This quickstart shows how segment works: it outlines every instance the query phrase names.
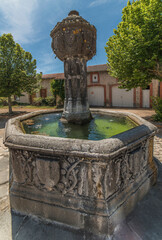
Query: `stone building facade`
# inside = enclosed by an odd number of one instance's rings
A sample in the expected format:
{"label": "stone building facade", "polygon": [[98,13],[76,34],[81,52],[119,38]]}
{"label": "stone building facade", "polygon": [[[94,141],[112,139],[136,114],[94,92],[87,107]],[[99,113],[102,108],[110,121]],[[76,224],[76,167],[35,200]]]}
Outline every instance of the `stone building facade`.
{"label": "stone building facade", "polygon": [[[116,78],[110,76],[107,71],[107,64],[100,65],[87,66],[87,77],[88,97],[90,106],[111,107],[123,107],[152,108],[152,103],[151,96],[160,96],[162,99],[162,84],[157,80],[153,79],[151,84],[149,85],[147,89],[143,90],[139,87],[130,91],[126,91],[125,89],[119,89],[118,86],[119,86],[118,81]],[[42,75],[42,80],[40,92],[36,93],[34,97],[43,97],[52,96],[50,89],[50,82],[54,79],[64,79],[64,73],[58,73],[54,74],[46,74]],[[24,96],[20,97],[19,101],[25,103],[29,103],[32,101],[32,97],[25,93]]]}

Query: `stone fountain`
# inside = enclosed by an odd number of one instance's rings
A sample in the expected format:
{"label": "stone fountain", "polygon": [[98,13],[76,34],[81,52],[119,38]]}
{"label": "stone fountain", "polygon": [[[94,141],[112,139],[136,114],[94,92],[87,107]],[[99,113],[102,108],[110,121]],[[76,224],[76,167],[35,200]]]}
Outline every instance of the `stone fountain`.
{"label": "stone fountain", "polygon": [[[74,229],[83,232],[82,239],[105,239],[106,236],[112,235],[117,225],[133,210],[135,206],[147,193],[151,187],[156,182],[157,172],[153,157],[153,140],[157,129],[154,125],[133,114],[113,112],[106,110],[93,110],[91,114],[96,113],[107,115],[123,116],[130,119],[136,123],[136,127],[107,139],[97,141],[80,139],[45,136],[26,134],[23,129],[22,124],[24,120],[29,120],[35,116],[43,115],[50,112],[46,110],[32,113],[9,120],[6,126],[4,142],[9,149],[10,153],[10,197],[11,209],[22,214],[35,215],[53,221],[53,223],[60,222],[60,227],[68,226],[70,230]],[[68,17],[58,24],[51,33],[52,39],[52,47],[57,56],[64,61],[66,82],[65,83],[66,93],[65,104],[62,118],[69,122],[78,123],[82,124],[90,120],[91,116],[89,109],[87,100],[86,77],[86,61],[94,55],[96,50],[96,28],[79,16],[77,11],[71,11]],[[89,233],[94,234],[96,238],[87,237]]]}
{"label": "stone fountain", "polygon": [[65,87],[65,92],[64,111],[62,117],[68,121],[78,124],[82,124],[91,120],[91,113],[90,113],[87,95],[87,68],[86,64],[96,53],[96,28],[81,17],[77,11],[71,11],[67,17],[61,23],[59,22],[51,32],[52,42],[52,48],[57,57],[62,61],[64,61]]}

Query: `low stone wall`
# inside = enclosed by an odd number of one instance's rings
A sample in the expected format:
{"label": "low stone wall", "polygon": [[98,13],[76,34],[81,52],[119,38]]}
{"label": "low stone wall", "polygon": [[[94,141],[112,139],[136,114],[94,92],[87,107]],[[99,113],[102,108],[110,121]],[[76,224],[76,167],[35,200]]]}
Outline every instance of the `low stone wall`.
{"label": "low stone wall", "polygon": [[[74,139],[67,139],[34,135],[24,134],[21,129],[21,121],[37,114],[44,113],[43,110],[39,112],[25,115],[10,120],[6,126],[5,145],[9,147],[12,179],[11,183],[10,194],[11,208],[22,213],[35,215],[63,223],[99,235],[107,236],[112,234],[117,224],[121,222],[129,212],[133,210],[136,204],[149,190],[151,186],[156,182],[157,172],[155,164],[153,160],[153,138],[156,131],[156,127],[144,120],[132,114],[124,113],[129,117],[138,123],[138,127],[117,135],[109,139],[97,141],[93,141]],[[106,111],[97,111],[103,114],[112,114],[123,115],[123,113],[117,113]]]}

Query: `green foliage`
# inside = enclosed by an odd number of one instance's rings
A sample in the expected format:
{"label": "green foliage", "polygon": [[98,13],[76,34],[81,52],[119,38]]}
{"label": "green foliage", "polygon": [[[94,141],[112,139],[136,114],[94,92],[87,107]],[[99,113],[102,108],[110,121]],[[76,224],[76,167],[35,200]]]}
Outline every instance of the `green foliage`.
{"label": "green foliage", "polygon": [[0,92],[0,96],[2,97],[6,97],[11,98],[12,95],[15,95],[20,96],[22,92],[26,92],[30,94],[32,94],[39,85],[39,84],[41,80],[41,74],[37,74],[36,71],[36,62],[35,58],[33,61],[31,53],[25,51],[19,44],[14,42],[13,36],[10,34],[3,34],[0,38]]}
{"label": "green foliage", "polygon": [[56,101],[54,97],[53,96],[49,96],[45,98],[46,105],[51,106],[55,106],[56,105]]}
{"label": "green foliage", "polygon": [[153,97],[152,99],[153,107],[156,113],[155,117],[154,115],[154,120],[162,122],[162,99],[159,98],[161,97]]}
{"label": "green foliage", "polygon": [[33,101],[32,105],[37,106],[55,106],[56,105],[56,101],[54,97],[52,96],[50,96],[45,98],[37,97],[39,98],[34,98]]}
{"label": "green foliage", "polygon": [[33,102],[32,105],[37,106],[41,106],[42,104],[42,98],[40,97],[36,98],[33,98]]}
{"label": "green foliage", "polygon": [[7,106],[8,105],[7,98],[1,97],[0,100],[0,106]]}
{"label": "green foliage", "polygon": [[55,96],[59,96],[63,102],[65,96],[64,85],[64,81],[65,80],[61,79],[54,80],[56,79],[52,80],[51,85],[51,91],[55,98],[57,97]]}
{"label": "green foliage", "polygon": [[119,82],[123,88],[127,88],[128,90],[135,87],[140,87],[145,88],[151,81],[154,78],[162,80],[162,23],[162,4],[161,0],[135,0],[131,4],[129,0],[127,6],[123,9],[122,16],[122,20],[117,27],[117,30],[114,30],[114,35],[110,37],[107,43],[105,49],[106,51],[110,69],[110,74],[115,77],[119,79]]}
{"label": "green foliage", "polygon": [[64,104],[64,102],[61,98],[60,100],[58,100],[57,104],[56,102],[57,108],[62,108]]}

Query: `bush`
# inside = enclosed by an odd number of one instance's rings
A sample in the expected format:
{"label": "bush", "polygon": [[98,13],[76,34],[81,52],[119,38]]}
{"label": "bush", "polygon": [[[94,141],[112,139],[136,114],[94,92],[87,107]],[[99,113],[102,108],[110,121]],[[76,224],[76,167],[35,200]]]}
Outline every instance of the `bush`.
{"label": "bush", "polygon": [[60,99],[57,103],[57,108],[62,108],[63,106],[64,105],[62,100]]}
{"label": "bush", "polygon": [[51,91],[54,97],[57,98],[55,97],[59,96],[63,102],[64,100],[65,95],[64,86],[64,79],[59,79],[55,80],[56,79],[52,80],[51,85]]}
{"label": "bush", "polygon": [[32,105],[37,106],[42,106],[42,98],[40,97],[36,98],[34,98],[33,101]]}
{"label": "bush", "polygon": [[7,98],[1,97],[0,100],[0,105],[3,106],[7,106],[8,105],[8,101]]}
{"label": "bush", "polygon": [[16,105],[21,106],[28,106],[30,104],[27,103],[17,102]]}
{"label": "bush", "polygon": [[17,105],[19,105],[17,101],[15,100],[13,101],[12,102],[12,106]]}
{"label": "bush", "polygon": [[51,96],[45,98],[46,105],[51,106],[55,106],[56,105],[56,101],[55,97]]}
{"label": "bush", "polygon": [[46,98],[42,98],[41,105],[42,106],[47,106]]}
{"label": "bush", "polygon": [[159,98],[161,97],[153,97],[152,99],[153,107],[154,111],[155,109],[156,115],[154,115],[154,119],[155,121],[159,121],[162,122],[162,99]]}
{"label": "bush", "polygon": [[32,105],[37,106],[55,106],[56,105],[56,101],[54,97],[52,96],[50,96],[45,98],[37,97],[39,98],[34,98],[33,101]]}
{"label": "bush", "polygon": [[[0,106],[8,106],[8,98],[2,97],[0,99]],[[12,107],[14,105],[18,105],[18,102],[14,100],[12,100]]]}

